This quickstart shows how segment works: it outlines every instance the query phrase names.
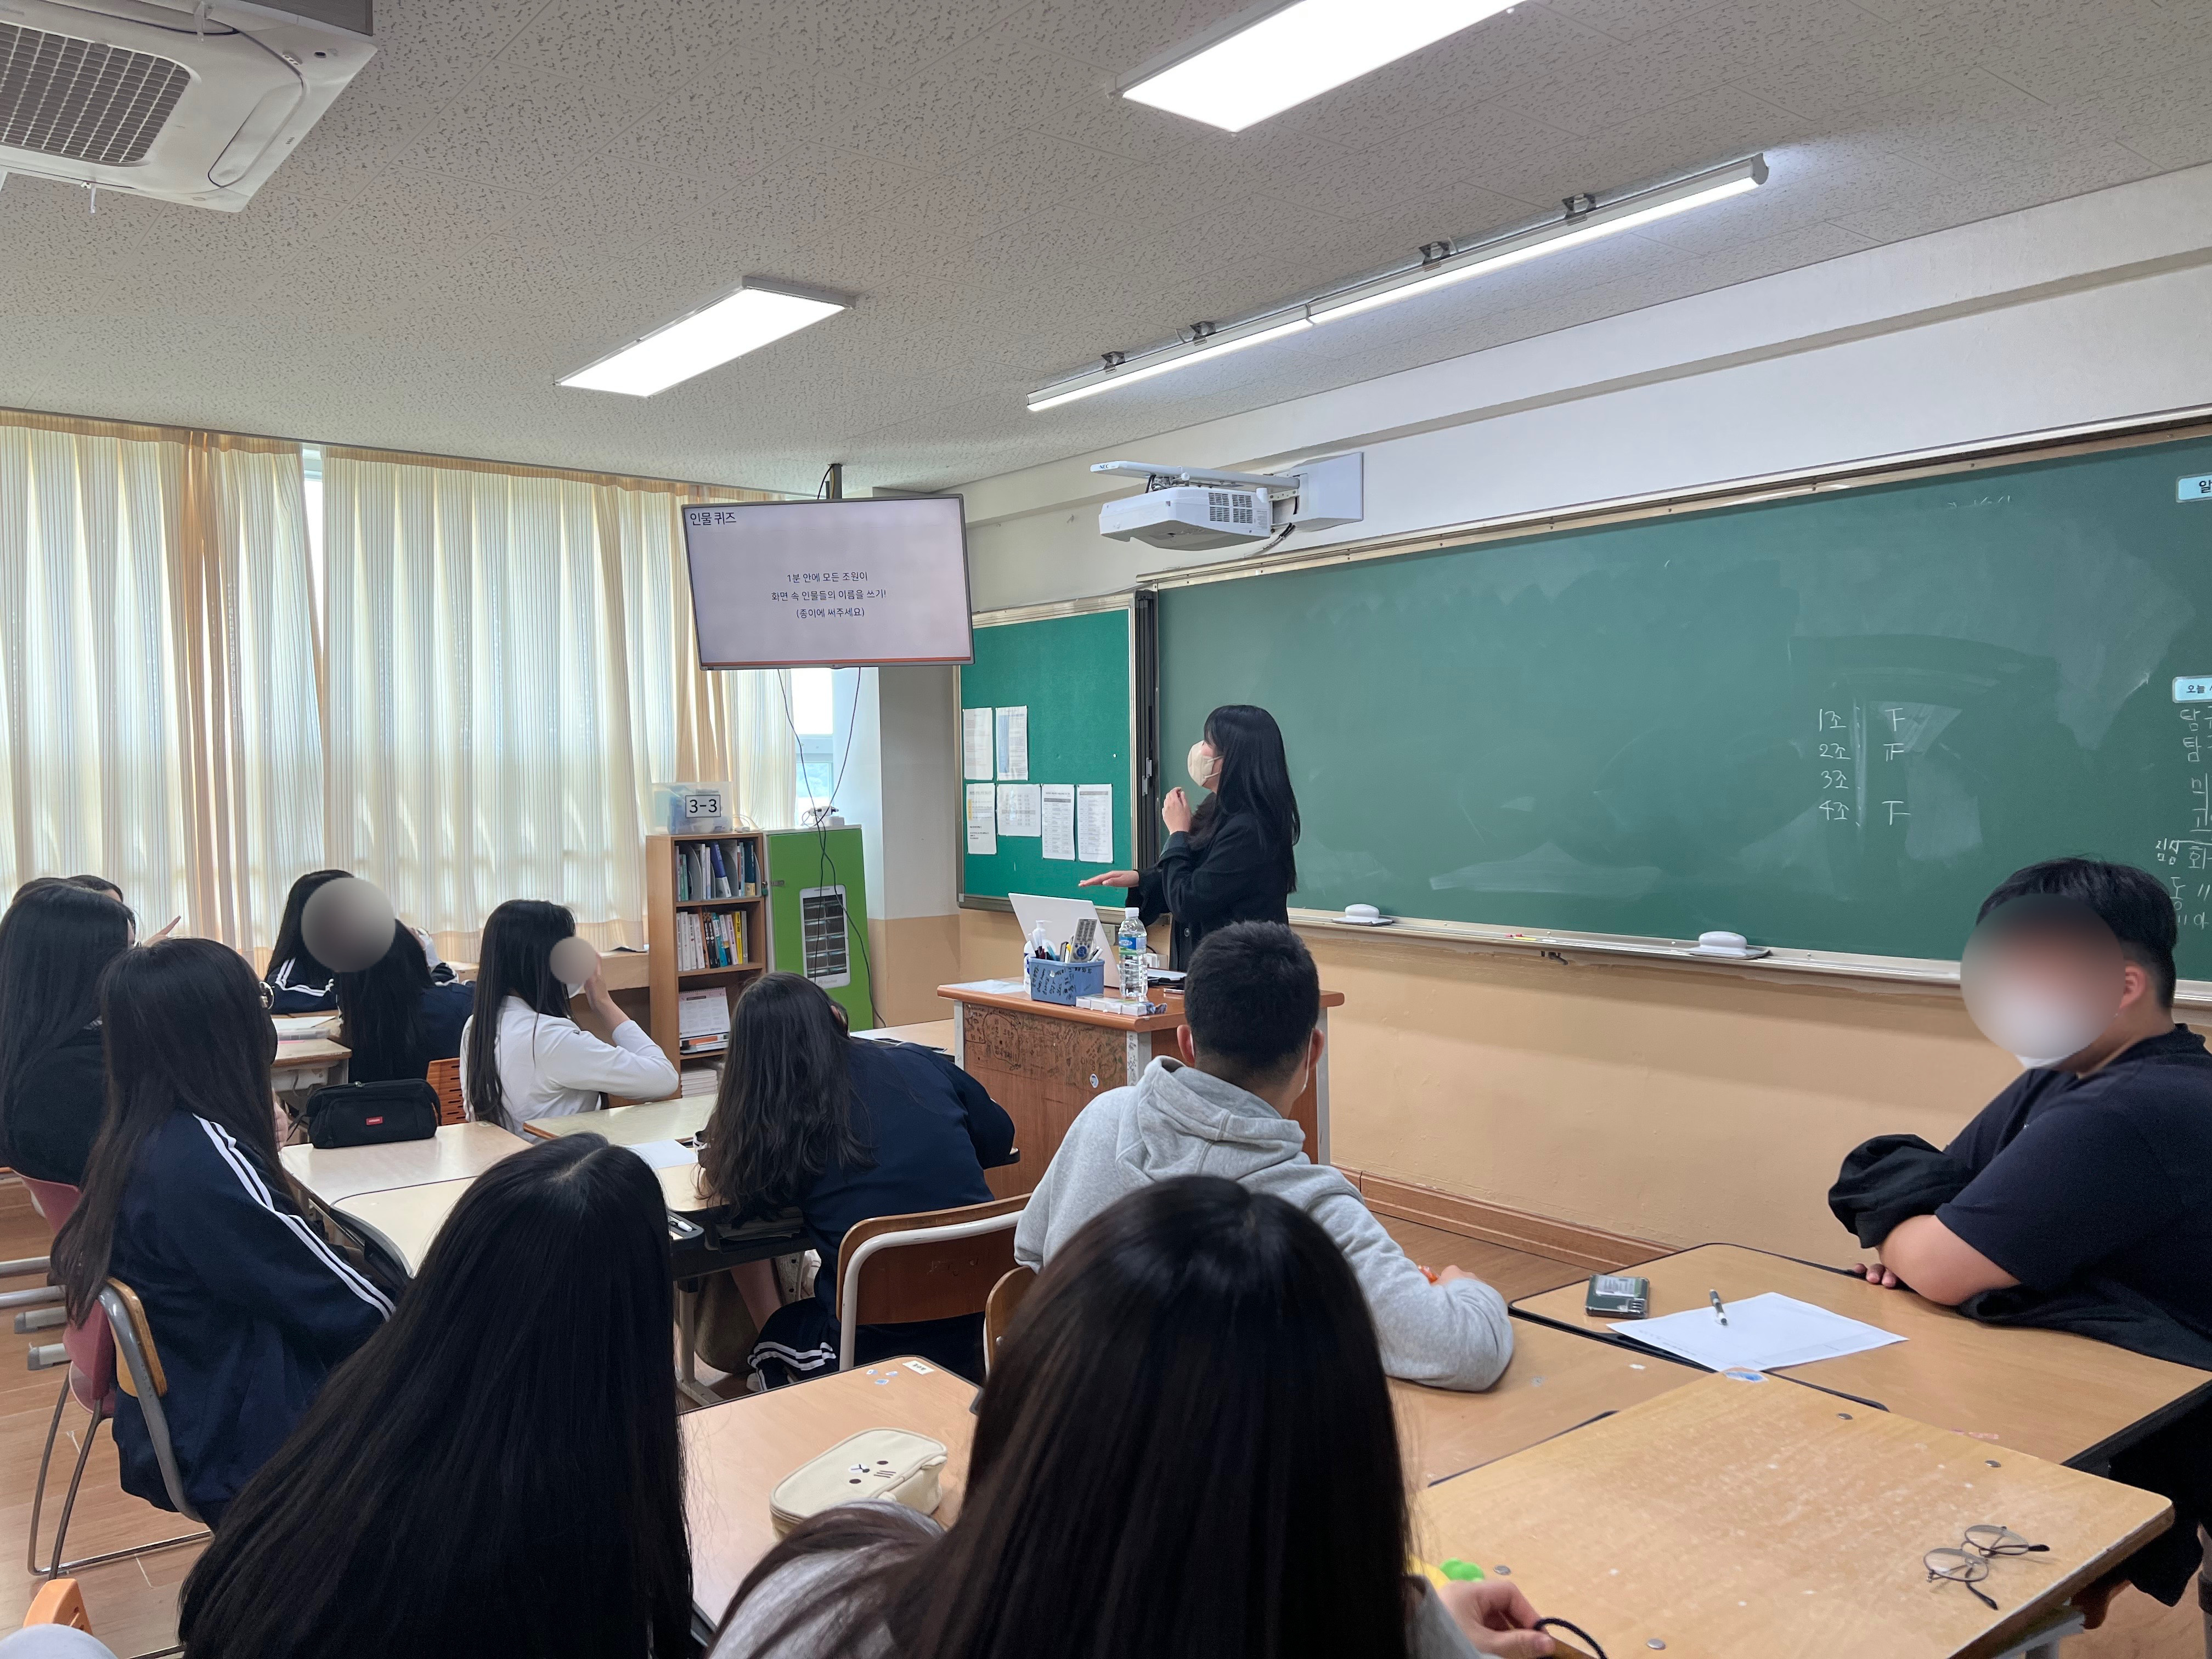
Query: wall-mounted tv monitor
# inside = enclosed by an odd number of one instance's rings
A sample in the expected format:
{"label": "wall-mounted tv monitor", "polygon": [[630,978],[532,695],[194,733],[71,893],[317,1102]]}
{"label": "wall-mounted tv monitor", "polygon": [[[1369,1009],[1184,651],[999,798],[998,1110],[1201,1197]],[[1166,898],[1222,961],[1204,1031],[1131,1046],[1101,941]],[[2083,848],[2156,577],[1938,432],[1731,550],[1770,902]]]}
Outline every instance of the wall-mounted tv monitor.
{"label": "wall-mounted tv monitor", "polygon": [[971,659],[971,623],[963,501],[955,496],[685,505],[683,518],[701,665],[704,669],[968,662]]}

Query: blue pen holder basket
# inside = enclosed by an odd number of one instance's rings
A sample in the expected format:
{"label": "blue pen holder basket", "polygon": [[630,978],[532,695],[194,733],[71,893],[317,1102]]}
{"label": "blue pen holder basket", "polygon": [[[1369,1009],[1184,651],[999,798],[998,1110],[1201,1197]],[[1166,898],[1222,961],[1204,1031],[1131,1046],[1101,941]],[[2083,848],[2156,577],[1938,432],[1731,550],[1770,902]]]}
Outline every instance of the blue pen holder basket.
{"label": "blue pen holder basket", "polygon": [[1034,1000],[1073,1006],[1079,998],[1103,994],[1105,964],[1103,957],[1083,962],[1070,963],[1033,957],[1025,958],[1030,994]]}

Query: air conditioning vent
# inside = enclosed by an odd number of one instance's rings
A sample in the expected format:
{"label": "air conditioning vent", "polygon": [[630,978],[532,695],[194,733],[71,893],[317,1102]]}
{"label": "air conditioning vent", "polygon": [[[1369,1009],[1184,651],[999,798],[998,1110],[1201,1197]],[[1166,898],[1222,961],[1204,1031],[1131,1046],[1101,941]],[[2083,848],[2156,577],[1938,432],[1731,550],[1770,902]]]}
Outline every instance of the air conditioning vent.
{"label": "air conditioning vent", "polygon": [[[244,0],[7,0],[0,26],[0,174],[18,173],[232,211],[243,208],[376,51],[360,33]],[[333,8],[367,22],[363,0]]]}
{"label": "air conditioning vent", "polygon": [[119,167],[140,164],[191,78],[185,65],[161,56],[0,22],[0,143],[64,159]]}
{"label": "air conditioning vent", "polygon": [[840,988],[851,983],[848,938],[848,925],[845,887],[838,885],[801,890],[802,954],[804,975],[824,988]]}

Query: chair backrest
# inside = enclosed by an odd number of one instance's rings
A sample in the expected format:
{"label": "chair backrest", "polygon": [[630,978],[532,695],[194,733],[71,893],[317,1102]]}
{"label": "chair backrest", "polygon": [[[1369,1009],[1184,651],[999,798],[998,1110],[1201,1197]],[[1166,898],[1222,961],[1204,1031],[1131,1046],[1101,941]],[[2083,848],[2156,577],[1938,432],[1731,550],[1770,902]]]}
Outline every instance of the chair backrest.
{"label": "chair backrest", "polygon": [[994,1364],[999,1344],[1037,1279],[1034,1269],[1018,1266],[1003,1276],[991,1289],[984,1310],[984,1358],[987,1376]]}
{"label": "chair backrest", "polygon": [[167,1380],[143,1303],[131,1285],[111,1277],[101,1291],[100,1298],[120,1363],[116,1372],[117,1386],[136,1398],[172,1506],[190,1521],[205,1522],[186,1495],[176,1460],[161,1399],[167,1394]]}
{"label": "chair backrest", "polygon": [[[105,1317],[94,1317],[82,1325],[71,1323],[64,1328],[62,1344],[70,1360],[70,1382],[73,1396],[87,1411],[103,1412],[117,1385],[114,1343]],[[57,1236],[80,1201],[81,1189],[67,1184],[20,1176],[33,1206]]]}
{"label": "chair backrest", "polygon": [[58,1625],[89,1632],[92,1627],[77,1581],[71,1577],[49,1580],[33,1598],[22,1622],[26,1627],[37,1625]]}
{"label": "chair backrest", "polygon": [[868,1218],[849,1229],[840,1245],[837,1305],[841,1325],[841,1369],[850,1369],[858,1326],[931,1321],[983,1313],[992,1288],[1013,1267],[1012,1233],[1028,1199],[1027,1194],[935,1212]]}
{"label": "chair backrest", "polygon": [[438,1096],[441,1125],[458,1125],[467,1120],[461,1085],[460,1063],[458,1059],[432,1060],[428,1066],[427,1080]]}

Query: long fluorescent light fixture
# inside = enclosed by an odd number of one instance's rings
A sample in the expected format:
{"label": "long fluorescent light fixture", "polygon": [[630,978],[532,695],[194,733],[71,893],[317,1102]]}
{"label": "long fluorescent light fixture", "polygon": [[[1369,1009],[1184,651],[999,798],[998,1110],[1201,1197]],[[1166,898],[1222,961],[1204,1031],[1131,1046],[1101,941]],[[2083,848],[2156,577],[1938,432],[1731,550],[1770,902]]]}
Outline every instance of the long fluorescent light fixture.
{"label": "long fluorescent light fixture", "polygon": [[1756,190],[1769,176],[1763,154],[1599,204],[1591,197],[1572,198],[1558,220],[1464,246],[1431,243],[1422,262],[1357,281],[1314,298],[1225,325],[1199,324],[1170,344],[1137,354],[1109,353],[1095,368],[1043,387],[1027,398],[1028,410],[1036,413],[1116,387],[1373,309]]}
{"label": "long fluorescent light fixture", "polygon": [[1235,15],[1199,40],[1132,72],[1118,88],[1124,97],[1235,133],[1508,9],[1516,0],[1265,0]]}
{"label": "long fluorescent light fixture", "polygon": [[853,307],[850,297],[747,276],[736,290],[558,380],[561,386],[648,397]]}

